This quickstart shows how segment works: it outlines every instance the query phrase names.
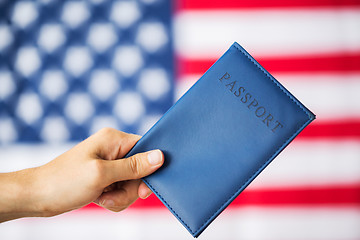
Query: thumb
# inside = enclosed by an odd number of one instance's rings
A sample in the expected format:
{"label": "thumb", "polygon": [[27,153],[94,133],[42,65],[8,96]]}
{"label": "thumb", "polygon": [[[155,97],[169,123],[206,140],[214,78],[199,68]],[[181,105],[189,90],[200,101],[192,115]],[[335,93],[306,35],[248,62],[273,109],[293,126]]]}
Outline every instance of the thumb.
{"label": "thumb", "polygon": [[104,161],[105,167],[111,183],[119,181],[130,180],[135,179],[139,179],[148,175],[152,173],[162,166],[164,159],[163,153],[159,149],[150,151],[136,154],[127,158],[120,159],[111,161]]}

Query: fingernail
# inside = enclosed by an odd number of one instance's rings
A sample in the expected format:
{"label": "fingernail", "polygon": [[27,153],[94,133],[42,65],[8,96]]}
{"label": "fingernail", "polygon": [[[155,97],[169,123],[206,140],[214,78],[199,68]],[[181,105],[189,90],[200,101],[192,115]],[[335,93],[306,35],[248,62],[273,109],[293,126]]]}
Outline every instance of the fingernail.
{"label": "fingernail", "polygon": [[114,201],[112,200],[104,200],[102,205],[107,207],[111,207],[114,206]]}
{"label": "fingernail", "polygon": [[153,192],[149,192],[145,198],[148,198],[152,193]]}
{"label": "fingernail", "polygon": [[148,160],[151,165],[157,165],[161,163],[162,161],[162,152],[161,154],[160,150],[154,150],[148,153]]}

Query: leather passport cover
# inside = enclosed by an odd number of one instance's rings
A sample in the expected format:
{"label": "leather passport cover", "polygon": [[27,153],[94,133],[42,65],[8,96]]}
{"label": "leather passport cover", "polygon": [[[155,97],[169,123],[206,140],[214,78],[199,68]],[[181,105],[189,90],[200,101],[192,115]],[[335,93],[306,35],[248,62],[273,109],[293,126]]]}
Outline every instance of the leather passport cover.
{"label": "leather passport cover", "polygon": [[153,174],[142,179],[147,185],[173,214],[194,237],[198,237],[201,233],[251,182],[316,116],[311,112],[276,80],[239,45],[236,41],[228,50],[164,115],[138,142],[126,156],[154,149],[159,149],[163,151],[165,158],[164,166]]}

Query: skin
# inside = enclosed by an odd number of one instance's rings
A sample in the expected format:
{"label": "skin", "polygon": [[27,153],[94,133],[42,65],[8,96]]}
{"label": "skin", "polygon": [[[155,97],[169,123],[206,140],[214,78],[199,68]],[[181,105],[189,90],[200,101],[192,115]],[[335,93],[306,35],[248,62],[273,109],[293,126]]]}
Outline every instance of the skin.
{"label": "skin", "polygon": [[140,136],[126,133],[109,128],[104,128],[50,162],[42,166],[9,173],[0,173],[0,222],[25,217],[50,217],[80,208],[92,202],[100,206],[115,212],[122,211],[132,204],[139,197],[144,199],[152,193],[140,179],[152,173],[162,166],[164,157],[160,149],[134,155],[128,158],[123,158],[140,138]]}

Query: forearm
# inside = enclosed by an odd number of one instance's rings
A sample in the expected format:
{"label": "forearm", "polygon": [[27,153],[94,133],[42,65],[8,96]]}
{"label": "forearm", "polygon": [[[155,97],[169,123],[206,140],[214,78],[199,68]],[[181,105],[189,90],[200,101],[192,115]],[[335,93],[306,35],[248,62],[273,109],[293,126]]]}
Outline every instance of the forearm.
{"label": "forearm", "polygon": [[11,220],[23,217],[30,217],[41,216],[41,212],[38,203],[40,199],[39,192],[35,190],[35,176],[36,168],[32,168],[10,173],[0,173],[0,222]]}
{"label": "forearm", "polygon": [[68,151],[43,166],[10,173],[0,173],[0,222],[23,217],[53,216],[83,207],[92,202],[113,211],[120,211],[126,208],[139,197],[146,198],[151,192],[140,179],[156,171],[164,162],[163,154],[158,150],[137,154],[127,158],[123,158],[140,138],[140,136],[124,133],[113,129],[105,128],[77,145]]}

